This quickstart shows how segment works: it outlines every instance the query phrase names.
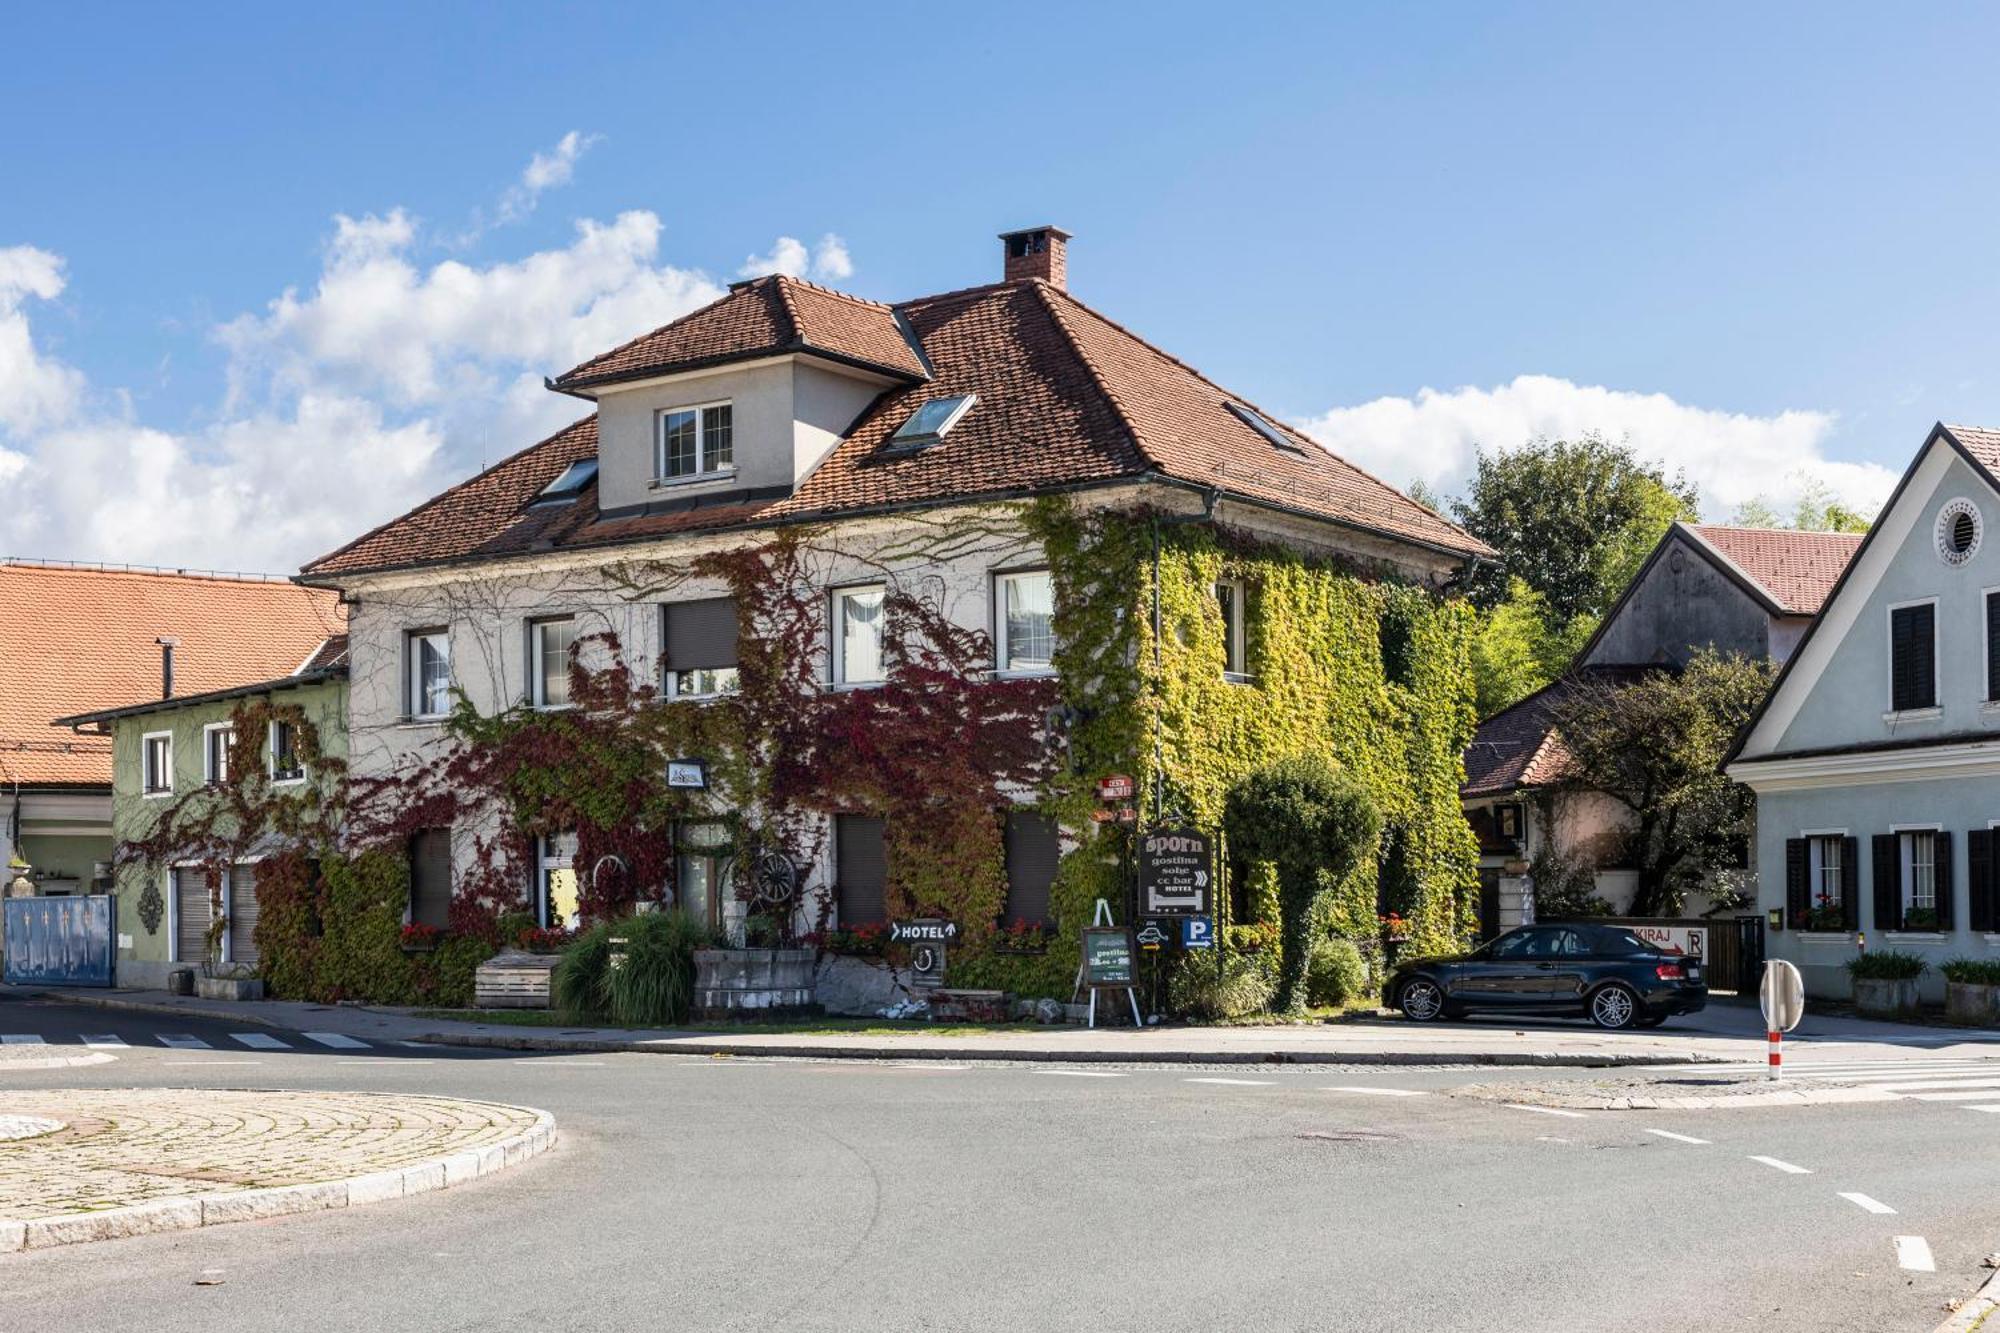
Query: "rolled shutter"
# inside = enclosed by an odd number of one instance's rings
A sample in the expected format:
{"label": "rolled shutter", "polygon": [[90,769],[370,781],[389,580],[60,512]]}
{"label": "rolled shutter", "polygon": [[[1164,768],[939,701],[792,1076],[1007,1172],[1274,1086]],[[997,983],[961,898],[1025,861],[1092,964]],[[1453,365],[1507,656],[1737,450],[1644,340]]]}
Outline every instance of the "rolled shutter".
{"label": "rolled shutter", "polygon": [[1056,873],[1059,856],[1059,840],[1055,823],[1045,816],[1032,811],[1013,811],[1006,816],[1006,860],[1008,888],[1004,919],[1009,924],[1017,920],[1032,924],[1050,923],[1051,889]]}
{"label": "rolled shutter", "polygon": [[1842,839],[1843,854],[1841,884],[1841,903],[1843,928],[1847,930],[1858,930],[1858,907],[1860,896],[1860,866],[1858,838],[1850,836]]}
{"label": "rolled shutter", "polygon": [[227,931],[231,963],[254,967],[260,962],[255,936],[259,913],[256,866],[247,863],[234,866],[230,871]]}
{"label": "rolled shutter", "polygon": [[212,920],[212,908],[206,870],[199,868],[184,868],[173,871],[175,919],[175,961],[199,964],[207,962],[208,934]]}
{"label": "rolled shutter", "polygon": [[1806,928],[1810,907],[1809,866],[1809,849],[1807,841],[1802,838],[1787,839],[1785,844],[1786,868],[1786,917],[1792,929]]}
{"label": "rolled shutter", "polygon": [[450,830],[441,828],[423,829],[412,837],[410,845],[411,888],[410,893],[410,922],[443,929],[448,925],[451,894],[451,853]]}
{"label": "rolled shutter", "polygon": [[836,895],[840,926],[847,927],[885,921],[886,864],[883,821],[879,818],[854,815],[836,816]]}
{"label": "rolled shutter", "polygon": [[722,597],[666,604],[664,608],[665,662],[671,670],[713,669],[735,667],[738,663],[738,619],[734,598]]}
{"label": "rolled shutter", "polygon": [[1993,870],[1992,857],[1993,835],[1990,829],[1969,830],[1967,836],[1968,888],[1968,927],[1974,931],[1991,931],[1994,927],[1993,898]]}
{"label": "rolled shutter", "polygon": [[1938,929],[1948,932],[1954,929],[1956,891],[1951,850],[1951,838],[1949,832],[1941,831],[1934,835],[1935,881],[1935,895]]}
{"label": "rolled shutter", "polygon": [[1900,878],[1899,838],[1894,834],[1876,834],[1872,838],[1873,860],[1873,876],[1874,928],[1878,931],[1892,931],[1900,928],[1901,883]]}

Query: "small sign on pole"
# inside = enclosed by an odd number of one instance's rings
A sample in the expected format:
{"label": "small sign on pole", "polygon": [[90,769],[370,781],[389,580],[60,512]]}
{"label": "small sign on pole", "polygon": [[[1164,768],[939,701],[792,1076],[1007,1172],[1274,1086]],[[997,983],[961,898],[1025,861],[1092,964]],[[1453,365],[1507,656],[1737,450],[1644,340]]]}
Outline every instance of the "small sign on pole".
{"label": "small sign on pole", "polygon": [[1181,923],[1182,929],[1182,944],[1184,949],[1211,949],[1215,947],[1214,923],[1211,917],[1201,916],[1183,918]]}
{"label": "small sign on pole", "polygon": [[1802,979],[1795,965],[1783,959],[1771,959],[1766,962],[1759,992],[1760,1006],[1766,1023],[1768,1048],[1768,1078],[1781,1079],[1783,1034],[1795,1028],[1803,1016],[1804,1002]]}

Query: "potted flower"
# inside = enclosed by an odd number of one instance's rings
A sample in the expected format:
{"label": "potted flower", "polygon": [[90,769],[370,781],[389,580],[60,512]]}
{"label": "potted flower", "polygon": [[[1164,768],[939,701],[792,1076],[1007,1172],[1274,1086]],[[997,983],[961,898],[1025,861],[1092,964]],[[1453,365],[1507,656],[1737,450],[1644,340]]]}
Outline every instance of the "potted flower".
{"label": "potted flower", "polygon": [[400,933],[401,948],[406,954],[431,953],[437,948],[443,934],[439,927],[423,923],[411,923],[403,926]]}
{"label": "potted flower", "polygon": [[1960,957],[1945,961],[1939,968],[1946,981],[1946,1016],[1949,1021],[1980,1026],[1993,1026],[2000,1021],[2000,960],[1977,960]]}
{"label": "potted flower", "polygon": [[1038,955],[1046,953],[1055,930],[1054,925],[1017,918],[1011,923],[1001,928],[995,943],[996,952],[1019,955]]}
{"label": "potted flower", "polygon": [[1901,931],[1914,932],[1925,932],[1936,931],[1939,927],[1939,917],[1936,909],[1911,907],[1905,910],[1900,926]]}
{"label": "potted flower", "polygon": [[1845,911],[1841,903],[1824,891],[1813,900],[1807,911],[1805,925],[1806,929],[1816,931],[1843,932],[1847,929]]}
{"label": "potted flower", "polygon": [[516,937],[516,945],[524,951],[535,954],[558,954],[574,940],[574,932],[561,927],[530,927],[520,931]]}
{"label": "potted flower", "polygon": [[1914,1014],[1918,1008],[1918,980],[1928,969],[1928,963],[1919,955],[1893,950],[1864,952],[1845,964],[1851,978],[1856,1007],[1864,1014],[1885,1017],[1904,1017]]}

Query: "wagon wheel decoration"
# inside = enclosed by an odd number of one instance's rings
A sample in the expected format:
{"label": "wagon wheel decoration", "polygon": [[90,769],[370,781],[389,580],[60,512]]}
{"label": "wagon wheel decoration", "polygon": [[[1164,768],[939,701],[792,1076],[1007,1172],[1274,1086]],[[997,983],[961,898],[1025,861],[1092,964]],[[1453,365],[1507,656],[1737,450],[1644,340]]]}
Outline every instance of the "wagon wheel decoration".
{"label": "wagon wheel decoration", "polygon": [[754,854],[750,859],[748,880],[751,892],[756,901],[768,906],[781,906],[793,900],[798,886],[798,871],[792,860],[784,852],[773,849]]}

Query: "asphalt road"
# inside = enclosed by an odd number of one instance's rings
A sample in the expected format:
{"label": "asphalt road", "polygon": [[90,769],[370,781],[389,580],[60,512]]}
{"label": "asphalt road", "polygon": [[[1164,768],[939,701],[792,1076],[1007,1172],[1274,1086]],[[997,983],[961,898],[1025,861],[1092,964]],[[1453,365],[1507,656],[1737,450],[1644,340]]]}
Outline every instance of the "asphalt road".
{"label": "asphalt road", "polygon": [[[577,1056],[381,1046],[332,1049],[284,1032],[285,1050],[250,1049],[218,1023],[0,1000],[0,1034],[36,1034],[55,1044],[116,1035],[112,1064],[0,1075],[0,1088],[155,1086],[338,1088],[435,1092],[545,1107],[559,1118],[558,1149],[493,1179],[395,1204],[0,1257],[0,1329],[986,1329],[1592,1330],[1601,1328],[1927,1330],[1985,1277],[1978,1261],[2000,1243],[2000,1118],[1945,1101],[1700,1112],[1545,1114],[1447,1095],[1493,1072],[1315,1068],[1100,1068],[731,1060],[620,1054]],[[1916,1252],[1896,1237],[1921,1237],[1937,1271],[1901,1267]],[[204,1043],[166,1048],[162,1032]]]}

